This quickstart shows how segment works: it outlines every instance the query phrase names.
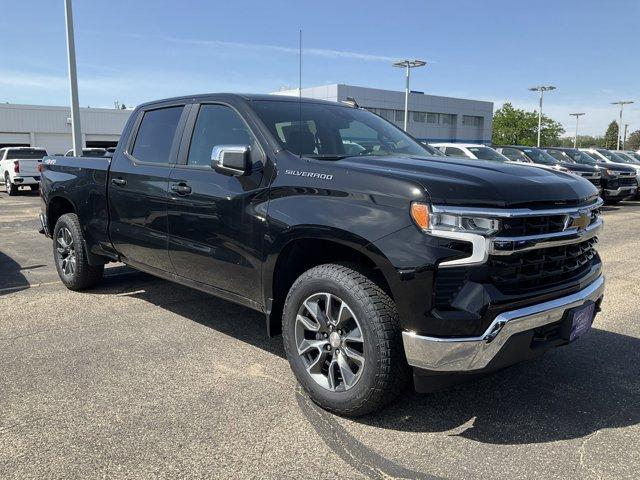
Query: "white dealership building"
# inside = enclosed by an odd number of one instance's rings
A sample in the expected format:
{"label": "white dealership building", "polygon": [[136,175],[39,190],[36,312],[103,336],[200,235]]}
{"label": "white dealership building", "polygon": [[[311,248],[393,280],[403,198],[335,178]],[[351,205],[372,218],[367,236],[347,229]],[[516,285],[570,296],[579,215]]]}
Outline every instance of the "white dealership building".
{"label": "white dealership building", "polygon": [[[491,102],[440,96],[426,94],[422,92],[412,91],[409,95],[409,111],[408,132],[418,139],[433,142],[457,142],[490,144],[492,132],[493,103]],[[359,105],[391,121],[402,128],[404,119],[405,92],[378,89],[340,84],[327,85],[302,89],[302,96],[339,102],[351,97],[355,99]],[[298,95],[298,89],[286,89],[273,93],[287,95]]]}
{"label": "white dealership building", "polygon": [[[50,155],[63,154],[72,147],[70,107],[10,104],[0,104],[0,147],[11,146],[31,146],[45,148]],[[126,122],[131,114],[131,110],[96,108],[80,108],[83,147],[107,147],[116,145]]]}

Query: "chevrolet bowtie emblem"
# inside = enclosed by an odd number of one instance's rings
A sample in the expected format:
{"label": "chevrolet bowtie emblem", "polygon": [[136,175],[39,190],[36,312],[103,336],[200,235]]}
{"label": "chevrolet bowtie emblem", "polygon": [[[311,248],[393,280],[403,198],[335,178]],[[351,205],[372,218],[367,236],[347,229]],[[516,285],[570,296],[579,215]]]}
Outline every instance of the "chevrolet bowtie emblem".
{"label": "chevrolet bowtie emblem", "polygon": [[569,228],[577,228],[578,230],[582,230],[587,228],[590,222],[590,215],[587,213],[580,213],[578,214],[570,215],[565,222],[565,230]]}

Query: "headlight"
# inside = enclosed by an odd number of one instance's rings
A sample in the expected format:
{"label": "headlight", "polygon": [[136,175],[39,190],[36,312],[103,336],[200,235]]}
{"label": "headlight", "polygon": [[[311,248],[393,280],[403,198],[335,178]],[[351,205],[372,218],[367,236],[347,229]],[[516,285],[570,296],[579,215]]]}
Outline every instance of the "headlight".
{"label": "headlight", "polygon": [[473,216],[438,213],[431,212],[427,204],[415,202],[411,206],[411,215],[415,223],[424,231],[438,230],[445,231],[452,231],[474,233],[481,235],[492,235],[500,230],[500,221],[495,219]]}

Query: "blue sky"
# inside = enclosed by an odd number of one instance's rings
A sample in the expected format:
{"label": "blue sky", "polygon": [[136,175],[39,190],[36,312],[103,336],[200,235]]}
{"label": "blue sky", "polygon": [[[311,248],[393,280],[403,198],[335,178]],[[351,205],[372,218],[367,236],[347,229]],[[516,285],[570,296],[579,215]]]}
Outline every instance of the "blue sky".
{"label": "blue sky", "polygon": [[[74,0],[74,8],[81,106],[112,106],[115,99],[130,106],[152,99],[191,93],[223,91],[244,92],[272,92],[285,85],[298,86],[298,29],[303,28],[303,86],[342,83],[400,90],[404,87],[402,73],[389,65],[394,58],[425,58],[430,66],[415,71],[411,88],[427,93],[495,101],[495,109],[506,100],[521,108],[536,108],[536,96],[526,88],[541,83],[559,87],[547,96],[544,111],[564,124],[568,134],[573,134],[573,121],[568,113],[578,111],[588,112],[581,122],[583,133],[602,134],[608,122],[617,117],[616,108],[608,103],[621,99],[637,100],[624,114],[631,130],[640,129],[640,75],[639,32],[640,0],[541,0],[536,2],[486,0],[410,1],[323,1],[244,0],[224,1]],[[30,0],[4,3],[0,49],[0,102],[68,105],[63,0]]]}

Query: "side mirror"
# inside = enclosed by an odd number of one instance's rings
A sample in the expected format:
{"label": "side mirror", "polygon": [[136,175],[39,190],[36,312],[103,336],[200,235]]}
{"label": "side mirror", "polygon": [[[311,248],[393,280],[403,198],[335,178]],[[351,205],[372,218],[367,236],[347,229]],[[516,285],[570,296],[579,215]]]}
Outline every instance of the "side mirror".
{"label": "side mirror", "polygon": [[241,176],[247,174],[251,169],[251,148],[247,145],[218,145],[212,148],[211,159],[211,167],[218,172],[226,175],[235,176]]}

